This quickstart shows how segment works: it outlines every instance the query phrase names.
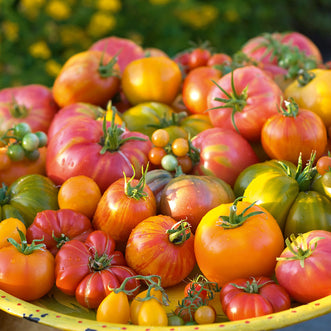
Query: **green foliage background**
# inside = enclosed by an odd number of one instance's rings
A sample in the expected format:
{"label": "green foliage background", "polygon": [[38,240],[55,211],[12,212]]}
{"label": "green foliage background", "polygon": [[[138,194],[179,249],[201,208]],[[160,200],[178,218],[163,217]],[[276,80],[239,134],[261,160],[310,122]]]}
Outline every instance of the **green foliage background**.
{"label": "green foliage background", "polygon": [[51,86],[61,66],[71,55],[89,48],[96,40],[112,35],[132,39],[144,47],[155,47],[163,50],[171,56],[189,47],[191,42],[199,43],[208,40],[215,51],[227,53],[232,56],[248,39],[266,32],[298,31],[310,37],[322,51],[325,60],[329,60],[331,5],[330,0],[279,0],[275,1],[245,0],[0,0],[0,88],[17,85],[37,83]]}

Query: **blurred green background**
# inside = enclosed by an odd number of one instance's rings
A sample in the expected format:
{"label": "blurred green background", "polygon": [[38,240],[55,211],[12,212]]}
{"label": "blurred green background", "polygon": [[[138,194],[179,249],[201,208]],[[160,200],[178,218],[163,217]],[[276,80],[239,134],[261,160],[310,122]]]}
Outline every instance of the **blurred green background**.
{"label": "blurred green background", "polygon": [[144,47],[155,47],[161,49],[171,56],[190,47],[190,42],[198,43],[208,40],[215,51],[222,52],[232,55],[249,39],[266,32],[298,31],[310,37],[321,50],[325,61],[331,59],[330,47],[331,43],[331,0],[279,0],[275,1],[245,0],[0,0],[0,88],[17,85],[37,83],[51,86],[62,65],[72,54],[88,49],[96,40],[112,35],[132,39]]}

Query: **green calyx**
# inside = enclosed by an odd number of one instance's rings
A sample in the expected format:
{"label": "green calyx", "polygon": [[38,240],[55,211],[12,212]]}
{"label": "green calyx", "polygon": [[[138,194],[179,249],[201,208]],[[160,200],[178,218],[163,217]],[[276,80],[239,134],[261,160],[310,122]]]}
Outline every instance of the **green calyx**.
{"label": "green calyx", "polygon": [[180,245],[190,238],[191,234],[191,227],[189,223],[182,220],[172,226],[170,230],[169,228],[166,232],[169,236],[169,241],[172,243],[176,245]]}
{"label": "green calyx", "polygon": [[115,115],[117,110],[114,107],[113,110],[111,126],[107,128],[106,116],[104,116],[103,123],[103,135],[101,138],[99,143],[102,147],[99,154],[104,154],[108,151],[113,152],[117,151],[123,144],[130,140],[146,141],[147,139],[142,138],[133,136],[125,138],[122,138],[122,136],[125,131],[124,123],[121,127],[115,124]]}
{"label": "green calyx", "polygon": [[99,256],[97,252],[95,252],[93,259],[91,256],[89,259],[89,263],[90,269],[95,271],[99,271],[103,270],[107,268],[111,265],[111,261],[112,259],[106,254]]}
{"label": "green calyx", "polygon": [[3,183],[2,182],[2,187],[0,189],[0,205],[4,205],[9,203],[10,201],[10,196],[8,194],[8,187]]}
{"label": "green calyx", "polygon": [[135,200],[146,199],[147,195],[147,194],[144,190],[146,183],[146,174],[148,170],[148,163],[144,172],[143,167],[142,169],[142,175],[137,185],[135,186],[130,185],[135,177],[135,170],[133,166],[132,167],[133,171],[133,175],[127,182],[127,179],[125,173],[123,173],[124,179],[125,180],[124,189],[126,196]]}
{"label": "green calyx", "polygon": [[66,242],[70,241],[70,238],[63,233],[58,237],[57,238],[54,234],[54,230],[52,233],[52,237],[55,241],[56,242],[56,246],[59,250]]}
{"label": "green calyx", "polygon": [[300,261],[300,265],[303,269],[304,267],[304,263],[305,259],[309,257],[313,252],[316,248],[319,240],[324,239],[323,237],[316,237],[311,240],[308,245],[308,241],[304,239],[303,234],[299,234],[297,238],[293,233],[290,237],[291,238],[286,238],[285,243],[287,247],[293,255],[288,257],[277,257],[276,260],[279,261],[285,261],[298,260]]}
{"label": "green calyx", "polygon": [[42,239],[34,239],[30,245],[28,245],[27,240],[25,235],[21,230],[17,228],[21,241],[21,243],[16,242],[13,238],[8,238],[7,241],[13,245],[19,252],[25,255],[29,255],[33,253],[34,251],[39,250],[44,250],[46,249],[46,245],[44,243],[38,244],[35,243],[43,241],[43,237]]}
{"label": "green calyx", "polygon": [[248,280],[245,285],[246,286],[241,286],[237,284],[233,283],[231,283],[231,285],[237,288],[242,290],[247,293],[257,294],[259,293],[259,289],[265,285],[273,282],[272,280],[262,283],[263,284],[259,283],[259,280],[256,280],[255,277],[251,277],[251,281]]}
{"label": "green calyx", "polygon": [[103,78],[107,78],[112,76],[116,76],[119,77],[119,71],[114,68],[115,64],[116,64],[118,59],[117,54],[111,58],[111,59],[108,63],[104,64],[103,63],[104,54],[103,52],[99,63],[98,71],[101,77]]}
{"label": "green calyx", "polygon": [[237,93],[234,84],[234,80],[233,76],[234,76],[233,71],[231,71],[231,85],[232,91],[233,92],[229,93],[226,91],[218,84],[214,81],[212,81],[226,96],[228,98],[214,98],[215,101],[218,101],[224,103],[224,105],[218,106],[211,108],[208,109],[208,111],[217,109],[228,108],[232,108],[231,119],[233,125],[235,129],[238,133],[240,133],[237,127],[235,122],[235,118],[234,118],[236,113],[239,112],[243,111],[243,110],[247,103],[246,101],[247,99],[247,91],[248,87],[247,86],[245,87],[240,95]]}
{"label": "green calyx", "polygon": [[288,117],[293,117],[295,118],[298,114],[299,110],[299,106],[298,105],[293,99],[294,98],[289,98],[289,100],[284,100],[285,108],[280,106],[279,110],[283,116]]}
{"label": "green calyx", "polygon": [[220,226],[225,229],[232,229],[241,226],[247,219],[256,215],[264,213],[263,211],[256,211],[249,213],[246,216],[245,214],[252,206],[256,204],[256,202],[254,202],[242,211],[242,213],[238,214],[237,213],[237,207],[238,201],[242,200],[243,197],[237,197],[230,208],[230,211],[229,216],[219,216],[219,221],[220,219],[219,226]]}

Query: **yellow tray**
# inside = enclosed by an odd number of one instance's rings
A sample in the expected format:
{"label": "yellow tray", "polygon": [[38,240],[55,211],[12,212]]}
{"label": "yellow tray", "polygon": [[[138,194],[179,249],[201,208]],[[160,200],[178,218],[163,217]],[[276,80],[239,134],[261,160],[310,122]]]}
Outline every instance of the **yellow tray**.
{"label": "yellow tray", "polygon": [[[0,309],[9,314],[63,330],[78,331],[124,330],[131,331],[151,331],[156,330],[165,331],[198,330],[214,331],[241,330],[252,330],[256,331],[263,330],[271,330],[284,327],[305,321],[331,312],[331,295],[319,300],[303,305],[293,307],[285,311],[255,318],[232,322],[229,321],[223,313],[219,314],[216,323],[206,325],[154,327],[145,327],[127,324],[114,324],[99,322],[95,320],[95,311],[87,309],[78,304],[74,297],[67,296],[57,289],[55,287],[48,295],[36,301],[30,303],[19,299],[1,290],[0,291]],[[170,304],[167,308],[168,312],[171,312],[182,297],[183,289],[183,284],[167,289],[170,300]],[[215,306],[220,305],[218,301],[213,302]],[[215,307],[219,313],[221,307]]]}

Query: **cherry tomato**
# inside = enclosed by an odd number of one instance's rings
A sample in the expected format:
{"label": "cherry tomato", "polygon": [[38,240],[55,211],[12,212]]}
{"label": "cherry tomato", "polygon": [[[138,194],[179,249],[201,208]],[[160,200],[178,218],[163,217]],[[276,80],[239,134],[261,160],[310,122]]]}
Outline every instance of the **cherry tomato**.
{"label": "cherry tomato", "polygon": [[151,140],[154,146],[159,147],[164,147],[169,143],[170,137],[170,136],[167,130],[163,129],[157,129],[152,133]]}
{"label": "cherry tomato", "polygon": [[198,307],[194,314],[194,319],[196,323],[201,324],[205,324],[214,323],[216,319],[216,312],[214,308],[212,306],[208,305],[203,305],[199,307]]}
{"label": "cherry tomato", "polygon": [[153,298],[143,302],[140,309],[138,313],[138,325],[151,326],[167,326],[168,324],[168,319],[167,314],[163,305],[156,299]]}
{"label": "cherry tomato", "polygon": [[25,122],[20,122],[22,123],[18,123],[14,128],[14,135],[21,138],[26,134],[31,132],[31,128],[29,124]]}
{"label": "cherry tomato", "polygon": [[39,146],[39,139],[37,135],[31,132],[26,134],[25,134],[22,139],[22,146],[25,150],[29,151],[33,151],[37,149]]}
{"label": "cherry tomato", "polygon": [[175,156],[181,157],[185,155],[189,152],[189,144],[187,139],[180,137],[181,138],[176,138],[172,143],[171,147],[172,151]]}
{"label": "cherry tomato", "polygon": [[181,157],[177,157],[178,166],[180,166],[182,170],[183,173],[188,174],[192,171],[193,167],[193,163],[192,160],[189,155],[185,155]]}
{"label": "cherry tomato", "polygon": [[327,172],[330,172],[331,170],[331,156],[327,155],[320,157],[317,161],[316,165],[316,169],[319,174],[323,175]]}
{"label": "cherry tomato", "polygon": [[207,49],[200,47],[198,47],[191,51],[188,58],[188,64],[189,70],[191,70],[198,67],[206,65],[211,55],[211,52]]}
{"label": "cherry tomato", "polygon": [[21,161],[23,160],[25,155],[24,150],[22,146],[18,144],[13,144],[9,146],[7,151],[8,155],[9,156],[11,160],[16,161]]}
{"label": "cherry tomato", "polygon": [[149,152],[148,154],[148,158],[151,163],[158,166],[161,165],[161,161],[164,156],[168,154],[167,153],[164,148],[160,147],[152,147]]}
{"label": "cherry tomato", "polygon": [[164,169],[170,171],[174,171],[176,168],[178,164],[177,158],[174,156],[170,154],[168,154],[164,156],[161,161],[161,164]]}

